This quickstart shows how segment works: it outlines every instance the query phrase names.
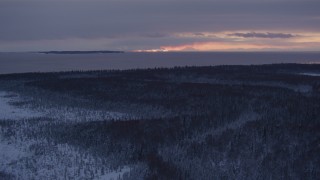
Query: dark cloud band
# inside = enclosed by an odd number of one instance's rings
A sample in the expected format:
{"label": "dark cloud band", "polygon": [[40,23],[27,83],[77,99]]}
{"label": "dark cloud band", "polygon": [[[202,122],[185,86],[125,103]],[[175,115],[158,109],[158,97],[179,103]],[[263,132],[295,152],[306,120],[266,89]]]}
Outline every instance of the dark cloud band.
{"label": "dark cloud band", "polygon": [[228,35],[230,36],[234,36],[246,38],[292,38],[298,36],[293,34],[279,33],[269,33],[271,32],[264,33],[250,32],[248,33],[233,33]]}

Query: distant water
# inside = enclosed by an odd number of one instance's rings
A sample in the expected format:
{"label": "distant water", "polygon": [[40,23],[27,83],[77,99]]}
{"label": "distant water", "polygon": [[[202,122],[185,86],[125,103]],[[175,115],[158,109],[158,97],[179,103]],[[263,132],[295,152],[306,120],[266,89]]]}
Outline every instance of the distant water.
{"label": "distant water", "polygon": [[29,53],[0,53],[0,74],[31,72],[50,72],[59,71],[82,70],[128,69],[143,68],[165,67],[184,66],[197,66],[220,65],[241,65],[260,64],[283,63],[320,63],[320,52],[175,52],[169,53],[121,53],[99,54],[51,54]]}

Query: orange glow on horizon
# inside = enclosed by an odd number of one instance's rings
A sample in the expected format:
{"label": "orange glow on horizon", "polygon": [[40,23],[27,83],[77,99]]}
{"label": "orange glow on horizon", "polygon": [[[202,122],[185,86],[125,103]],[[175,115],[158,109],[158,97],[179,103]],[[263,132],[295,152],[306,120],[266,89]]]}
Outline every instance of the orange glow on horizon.
{"label": "orange glow on horizon", "polygon": [[[206,40],[206,42],[197,42],[185,44],[175,45],[169,45],[161,46],[156,49],[136,50],[132,52],[155,52],[190,51],[287,51],[296,50],[300,51],[309,50],[320,50],[320,33],[316,32],[288,32],[282,31],[278,32],[272,31],[225,31],[223,32],[200,32],[196,33],[192,32],[178,33],[172,35],[173,37],[190,39],[195,38],[199,39]],[[249,37],[242,37],[241,34],[249,34]],[[240,34],[239,36],[235,35],[236,33]],[[250,34],[254,34],[251,37]]]}
{"label": "orange glow on horizon", "polygon": [[[279,46],[275,45],[255,44],[236,43],[224,42],[200,42],[198,43],[186,44],[174,46],[163,46],[159,49],[141,50],[137,50],[133,52],[157,52],[188,51],[244,51],[248,50],[252,51],[256,50],[275,49],[284,50],[288,48],[288,47]],[[289,48],[300,48],[300,46],[292,46]]]}

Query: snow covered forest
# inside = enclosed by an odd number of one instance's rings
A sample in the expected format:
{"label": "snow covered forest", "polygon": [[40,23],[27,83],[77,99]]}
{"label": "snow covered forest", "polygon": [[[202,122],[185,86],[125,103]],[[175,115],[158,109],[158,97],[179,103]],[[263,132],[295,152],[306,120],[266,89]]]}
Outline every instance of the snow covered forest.
{"label": "snow covered forest", "polygon": [[146,179],[166,180],[171,179],[254,179],[318,179],[320,175],[320,64],[275,64],[273,65],[189,67],[126,70],[56,72],[58,73],[32,73],[0,75],[0,179],[123,179],[127,180]]}

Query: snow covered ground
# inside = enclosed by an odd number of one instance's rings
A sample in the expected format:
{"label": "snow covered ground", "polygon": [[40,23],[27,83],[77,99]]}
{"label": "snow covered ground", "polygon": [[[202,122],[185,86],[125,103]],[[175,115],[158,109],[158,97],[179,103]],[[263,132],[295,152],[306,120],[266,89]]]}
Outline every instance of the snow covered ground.
{"label": "snow covered ground", "polygon": [[28,155],[28,153],[23,150],[24,149],[20,147],[7,141],[0,141],[0,160],[1,158],[0,165],[0,171],[3,172],[7,172],[10,168],[10,166],[16,162],[17,162],[23,158],[27,157]]}
{"label": "snow covered ground", "polygon": [[300,75],[313,76],[320,76],[320,73],[300,73]]}
{"label": "snow covered ground", "polygon": [[[186,76],[185,77],[181,76],[183,77],[175,78],[171,78],[176,80],[172,81],[175,82],[181,82],[186,83],[190,82],[195,83],[207,83],[211,84],[230,85],[240,85],[259,86],[274,87],[287,89],[292,90],[296,92],[307,93],[312,91],[312,87],[309,85],[301,83],[302,84],[295,85],[283,82],[279,82],[273,81],[275,82],[261,81],[257,82],[251,81],[247,81],[229,80],[225,80],[206,78],[196,78],[198,79],[193,78],[194,79],[190,81],[191,78]],[[304,75],[315,76],[319,75],[320,77],[320,74],[310,73],[300,73],[300,75]],[[167,78],[170,79],[170,76]]]}
{"label": "snow covered ground", "polygon": [[124,118],[128,115],[127,114],[116,112],[109,111],[95,110],[90,110],[83,108],[73,108],[62,107],[58,108],[52,108],[44,109],[43,111],[45,112],[46,116],[57,120],[71,122],[78,122],[99,121],[103,121],[112,119],[116,120]]}
{"label": "snow covered ground", "polygon": [[[55,108],[33,109],[25,105],[12,105],[26,101],[16,94],[0,91],[0,121],[15,123],[9,127],[5,126],[0,126],[0,173],[11,176],[15,179],[95,179],[112,180],[121,179],[123,175],[130,172],[130,167],[126,166],[116,169],[111,166],[111,162],[104,158],[99,158],[68,144],[57,144],[49,141],[44,136],[36,139],[25,136],[25,131],[34,131],[37,127],[34,125],[28,124],[26,120],[30,118],[43,117],[50,118],[54,120],[67,122],[103,120],[123,118],[125,114],[114,112],[102,111],[98,111],[76,108]],[[2,178],[0,174],[0,179]]]}
{"label": "snow covered ground", "polygon": [[42,116],[43,114],[39,112],[29,109],[16,106],[12,105],[9,104],[13,102],[17,102],[20,100],[18,96],[16,95],[10,94],[6,92],[0,91],[0,119],[15,119],[13,120],[22,119],[36,117]]}
{"label": "snow covered ground", "polygon": [[122,179],[122,178],[125,173],[129,173],[131,169],[131,168],[126,166],[126,167],[121,168],[118,170],[109,172],[106,174],[99,177],[98,180],[115,180]]}
{"label": "snow covered ground", "polygon": [[130,167],[127,166],[114,170],[110,168],[110,162],[104,160],[83,152],[67,144],[54,144],[45,141],[21,142],[13,144],[3,140],[0,144],[0,171],[13,176],[17,179],[88,179],[111,180],[117,180],[122,178],[124,174],[130,172]]}
{"label": "snow covered ground", "polygon": [[113,119],[115,120],[128,117],[128,115],[123,113],[117,112],[97,110],[90,110],[83,108],[69,108],[63,107],[35,109],[28,108],[19,106],[11,105],[13,103],[23,101],[18,95],[7,93],[9,92],[0,91],[0,119],[9,119],[16,120],[25,119],[44,116],[53,119],[66,121],[70,122],[79,121],[83,122],[84,121],[93,121]]}

